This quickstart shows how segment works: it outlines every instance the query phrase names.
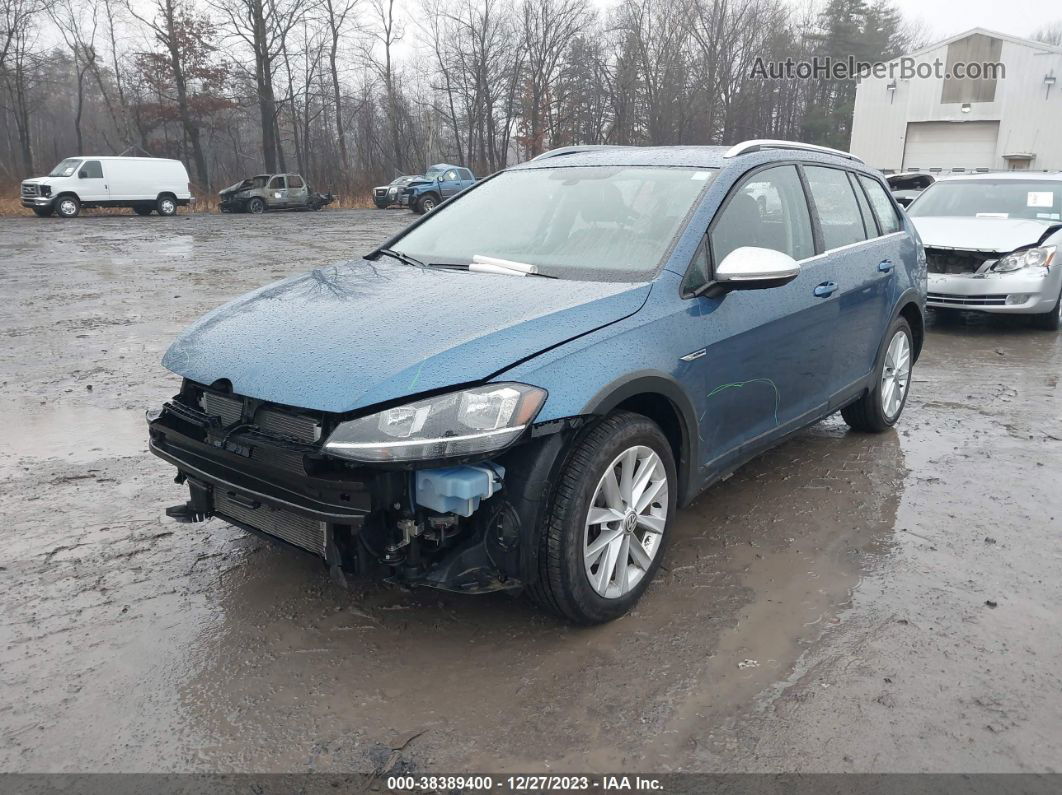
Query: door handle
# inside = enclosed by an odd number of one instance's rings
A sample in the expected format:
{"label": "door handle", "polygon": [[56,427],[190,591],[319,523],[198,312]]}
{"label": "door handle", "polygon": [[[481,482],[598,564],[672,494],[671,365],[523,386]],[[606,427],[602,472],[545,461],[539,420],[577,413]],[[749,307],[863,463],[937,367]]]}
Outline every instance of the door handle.
{"label": "door handle", "polygon": [[828,281],[820,284],[814,288],[813,293],[816,297],[827,297],[836,291],[837,287],[836,283]]}
{"label": "door handle", "polygon": [[891,272],[893,268],[893,263],[887,259],[880,262],[877,267],[877,270],[882,273],[887,273]]}

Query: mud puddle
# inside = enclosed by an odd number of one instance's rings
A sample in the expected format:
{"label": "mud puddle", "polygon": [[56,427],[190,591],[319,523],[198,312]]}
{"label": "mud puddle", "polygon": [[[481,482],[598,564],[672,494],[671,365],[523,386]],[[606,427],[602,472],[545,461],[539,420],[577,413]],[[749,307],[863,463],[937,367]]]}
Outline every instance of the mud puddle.
{"label": "mud puddle", "polygon": [[143,411],[112,409],[57,403],[31,408],[9,408],[4,419],[5,426],[0,438],[0,478],[31,471],[43,462],[52,461],[64,464],[87,464],[100,459],[142,455],[147,449],[147,435]]}

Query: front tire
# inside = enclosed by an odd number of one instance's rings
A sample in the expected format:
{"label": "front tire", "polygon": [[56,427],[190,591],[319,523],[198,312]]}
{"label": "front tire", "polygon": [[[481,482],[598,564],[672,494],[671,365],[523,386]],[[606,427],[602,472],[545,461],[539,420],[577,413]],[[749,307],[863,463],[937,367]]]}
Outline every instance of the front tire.
{"label": "front tire", "polygon": [[859,399],[841,410],[843,419],[854,430],[873,433],[883,432],[895,424],[902,413],[909,391],[914,354],[913,336],[906,318],[898,317],[891,325],[886,336],[886,344],[875,371],[875,386]]}
{"label": "front tire", "polygon": [[60,217],[67,218],[73,218],[78,216],[82,207],[76,196],[70,195],[65,195],[58,198],[54,206],[56,212]]}
{"label": "front tire", "polygon": [[538,579],[528,591],[537,604],[575,623],[587,625],[611,621],[628,612],[640,598],[659,567],[666,545],[670,524],[676,510],[677,475],[671,446],[658,426],[644,416],[628,412],[617,412],[600,421],[578,440],[563,465],[548,508],[541,539]]}
{"label": "front tire", "polygon": [[1052,310],[1046,313],[1037,314],[1031,316],[1030,321],[1031,325],[1036,328],[1051,331],[1058,331],[1062,326],[1062,291],[1060,291],[1060,295]]}
{"label": "front tire", "polygon": [[253,197],[246,203],[246,212],[253,214],[262,214],[266,208],[265,201],[258,197]]}
{"label": "front tire", "polygon": [[429,212],[435,208],[439,202],[437,197],[433,194],[428,194],[418,199],[414,207],[416,214],[424,214]]}

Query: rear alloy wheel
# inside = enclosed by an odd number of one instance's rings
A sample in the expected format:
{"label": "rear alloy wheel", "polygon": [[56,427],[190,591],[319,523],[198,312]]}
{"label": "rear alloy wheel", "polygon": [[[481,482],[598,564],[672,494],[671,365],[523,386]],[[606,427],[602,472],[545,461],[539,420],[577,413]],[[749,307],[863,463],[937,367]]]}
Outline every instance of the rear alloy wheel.
{"label": "rear alloy wheel", "polygon": [[167,195],[159,197],[156,204],[156,209],[159,215],[164,217],[176,215],[177,209],[177,204],[176,199]]}
{"label": "rear alloy wheel", "polygon": [[676,509],[677,476],[671,446],[657,425],[642,415],[619,411],[596,424],[577,442],[562,467],[542,531],[538,579],[529,590],[533,599],[543,607],[579,624],[597,624],[618,618],[632,608],[647,587],[660,564],[666,543],[669,522]]}
{"label": "rear alloy wheel", "polygon": [[887,342],[876,372],[875,386],[866,393],[857,401],[843,408],[841,413],[847,424],[855,430],[867,432],[881,432],[893,426],[901,415],[908,395],[914,356],[910,326],[904,318],[900,317],[893,322],[886,337]]}
{"label": "rear alloy wheel", "polygon": [[1031,316],[1031,323],[1034,327],[1051,331],[1056,331],[1062,328],[1062,291],[1056,301],[1054,307],[1051,311]]}
{"label": "rear alloy wheel", "polygon": [[79,200],[74,196],[67,195],[59,198],[55,205],[55,210],[58,215],[65,218],[73,218],[79,215],[81,207]]}
{"label": "rear alloy wheel", "polygon": [[247,202],[246,209],[247,212],[253,214],[260,214],[264,212],[266,208],[265,202],[260,197],[254,197]]}

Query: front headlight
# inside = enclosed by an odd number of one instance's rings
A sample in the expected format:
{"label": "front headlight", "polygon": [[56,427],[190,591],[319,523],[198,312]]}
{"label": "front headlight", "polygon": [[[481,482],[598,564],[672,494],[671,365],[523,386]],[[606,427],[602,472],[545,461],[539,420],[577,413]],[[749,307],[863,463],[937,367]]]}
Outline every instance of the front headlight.
{"label": "front headlight", "polygon": [[403,462],[458,457],[489,453],[505,448],[519,437],[541,409],[547,394],[543,389],[519,383],[496,383],[421,400],[342,423],[331,433],[324,445],[326,451],[334,455],[364,462]]}
{"label": "front headlight", "polygon": [[1054,245],[1021,250],[1010,254],[997,261],[992,270],[996,272],[1012,272],[1024,268],[1047,267],[1052,263],[1056,249]]}

